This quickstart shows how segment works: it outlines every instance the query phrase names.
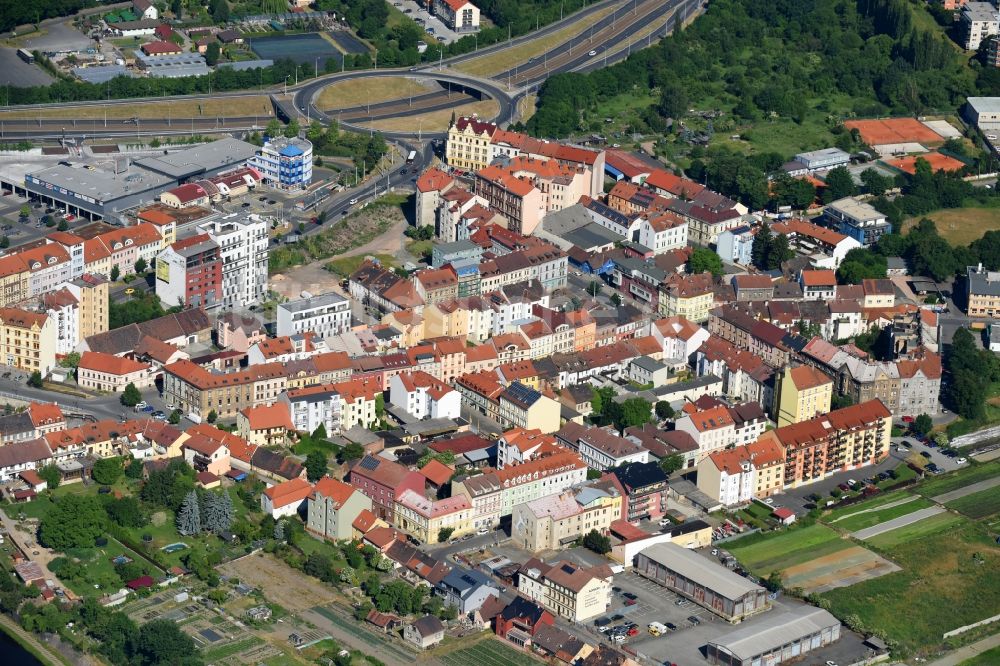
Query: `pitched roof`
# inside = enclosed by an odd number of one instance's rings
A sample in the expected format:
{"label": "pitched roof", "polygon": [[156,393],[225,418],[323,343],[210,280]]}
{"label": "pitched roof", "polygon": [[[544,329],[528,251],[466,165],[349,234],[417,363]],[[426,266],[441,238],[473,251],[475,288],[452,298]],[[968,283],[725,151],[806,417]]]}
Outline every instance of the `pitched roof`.
{"label": "pitched roof", "polygon": [[447,483],[454,473],[454,469],[435,459],[432,459],[418,471],[433,484],[440,487]]}
{"label": "pitched roof", "polygon": [[790,369],[790,376],[795,386],[799,391],[818,387],[827,384],[832,384],[832,379],[828,376],[813,366],[802,365]]}
{"label": "pitched roof", "polygon": [[294,431],[294,427],[291,421],[288,405],[279,401],[273,404],[246,408],[240,412],[247,420],[250,430],[266,430],[282,428],[288,431]]}
{"label": "pitched roof", "polygon": [[272,504],[275,509],[305,500],[312,492],[313,488],[308,482],[302,479],[296,478],[285,482],[277,484],[265,490],[264,494],[271,500]]}
{"label": "pitched roof", "polygon": [[337,508],[342,507],[350,498],[356,490],[353,486],[328,476],[325,476],[318,480],[313,488],[313,496],[322,496],[331,500]]}
{"label": "pitched roof", "polygon": [[0,308],[0,319],[5,325],[18,328],[27,329],[34,327],[41,328],[48,319],[47,315],[16,308]]}
{"label": "pitched roof", "polygon": [[127,358],[101,352],[85,351],[81,356],[78,367],[85,370],[120,376],[148,370],[151,366],[147,363],[143,363]]}

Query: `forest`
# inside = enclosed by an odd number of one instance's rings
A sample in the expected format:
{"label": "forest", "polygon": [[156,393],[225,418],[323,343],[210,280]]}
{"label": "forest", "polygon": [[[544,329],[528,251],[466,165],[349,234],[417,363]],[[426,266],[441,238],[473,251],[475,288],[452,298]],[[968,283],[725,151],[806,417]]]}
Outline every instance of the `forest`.
{"label": "forest", "polygon": [[[713,0],[703,15],[686,28],[614,66],[587,74],[561,74],[547,80],[540,93],[537,111],[526,127],[538,136],[559,137],[598,129],[601,121],[592,114],[601,102],[625,96],[655,95],[658,100],[644,111],[645,129],[665,127],[668,120],[685,116],[690,104],[704,110],[723,110],[746,122],[781,116],[802,124],[808,116],[855,115],[859,116],[910,115],[936,110],[951,113],[976,91],[979,82],[974,68],[936,24],[919,27],[913,19],[914,10],[906,0]],[[981,87],[991,87],[983,78]]]}

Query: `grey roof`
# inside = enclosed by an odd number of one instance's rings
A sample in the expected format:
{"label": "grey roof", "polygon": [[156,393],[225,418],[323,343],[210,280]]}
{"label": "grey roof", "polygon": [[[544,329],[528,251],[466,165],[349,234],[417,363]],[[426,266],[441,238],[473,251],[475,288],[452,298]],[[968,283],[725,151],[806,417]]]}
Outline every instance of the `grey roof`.
{"label": "grey roof", "polygon": [[640,368],[649,372],[655,372],[667,368],[664,364],[648,356],[642,356],[633,360],[632,364]]}
{"label": "grey roof", "polygon": [[826,628],[839,626],[840,622],[826,610],[814,607],[804,606],[795,611],[773,612],[757,620],[750,625],[739,628],[708,642],[736,656],[742,661],[774,650],[783,646],[819,632]]}
{"label": "grey roof", "polygon": [[907,267],[905,260],[901,257],[888,257],[886,260],[887,264],[887,268],[891,270],[895,270],[906,269]]}
{"label": "grey roof", "polygon": [[583,486],[577,491],[575,496],[576,500],[581,506],[585,506],[598,499],[604,497],[610,497],[611,495],[603,489],[591,486]]}
{"label": "grey roof", "polygon": [[852,220],[862,223],[873,223],[879,220],[884,221],[886,216],[869,204],[852,197],[846,197],[828,204],[827,208],[838,212]]}
{"label": "grey roof", "polygon": [[463,597],[475,590],[484,585],[491,585],[490,579],[484,574],[478,571],[455,567],[439,584],[446,588],[450,588]]}
{"label": "grey roof", "polygon": [[979,295],[1000,296],[1000,272],[993,271],[989,271],[975,267],[968,267],[967,271],[968,277],[968,289],[970,294]]}
{"label": "grey roof", "polygon": [[231,62],[219,63],[217,68],[228,68],[237,71],[259,68],[273,67],[274,61],[270,59],[258,59],[256,60],[241,61]]}
{"label": "grey roof", "polygon": [[45,184],[51,184],[54,188],[91,198],[100,204],[148,191],[167,187],[175,183],[176,179],[133,165],[128,170],[118,174],[102,169],[85,169],[82,164],[78,167],[59,165],[27,174],[26,179],[34,178]]}
{"label": "grey roof", "polygon": [[596,223],[590,223],[583,226],[565,232],[561,235],[565,240],[582,249],[587,250],[612,244],[617,241],[621,240],[621,236]]}
{"label": "grey roof", "polygon": [[423,637],[427,637],[444,631],[444,626],[438,618],[430,615],[426,615],[412,623],[412,627]]}
{"label": "grey roof", "polygon": [[118,65],[113,64],[87,67],[76,67],[72,69],[72,73],[78,78],[89,83],[104,83],[118,76],[134,77],[134,74],[123,65]]}
{"label": "grey roof", "polygon": [[293,313],[305,311],[346,302],[347,299],[334,292],[330,292],[325,294],[279,304],[278,307],[289,312]]}
{"label": "grey roof", "polygon": [[761,586],[755,584],[713,561],[695,552],[672,543],[663,543],[653,545],[643,550],[641,554],[671,570],[704,587],[712,590],[716,593],[731,600],[736,600],[748,594],[763,590]]}
{"label": "grey roof", "polygon": [[145,158],[136,162],[143,167],[176,179],[180,179],[241,164],[255,155],[256,148],[252,144],[236,139],[227,137],[219,140],[165,155]]}
{"label": "grey roof", "polygon": [[707,387],[719,382],[721,384],[722,380],[714,375],[703,375],[703,376],[683,382],[679,382],[664,386],[656,387],[653,391],[655,395],[661,399],[669,399],[669,395],[693,389]]}
{"label": "grey roof", "polygon": [[24,433],[30,433],[35,431],[35,427],[28,412],[25,411],[21,412],[0,416],[0,435],[6,436]]}
{"label": "grey roof", "polygon": [[542,228],[546,231],[557,236],[563,236],[568,232],[582,227],[592,223],[592,218],[587,212],[584,206],[580,204],[575,204],[561,210],[552,212],[545,215],[542,222]]}
{"label": "grey roof", "polygon": [[[974,109],[977,113],[1000,113],[1000,97],[969,97],[967,100],[968,105]],[[971,4],[981,4],[979,3],[968,3]]]}

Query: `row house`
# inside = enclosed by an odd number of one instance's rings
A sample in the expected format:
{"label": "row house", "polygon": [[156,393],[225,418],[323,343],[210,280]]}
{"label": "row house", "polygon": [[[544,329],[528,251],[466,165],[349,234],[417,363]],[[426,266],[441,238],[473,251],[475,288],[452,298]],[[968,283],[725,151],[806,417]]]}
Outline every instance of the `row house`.
{"label": "row house", "polygon": [[393,375],[389,382],[389,402],[404,410],[412,417],[418,419],[430,418],[434,419],[443,418],[453,419],[460,417],[461,397],[456,390],[422,371]]}
{"label": "row house", "polygon": [[773,379],[774,371],[757,356],[736,347],[731,343],[716,336],[710,336],[696,352],[694,366],[699,377],[714,376],[723,379],[723,394],[730,400],[756,402],[767,408],[773,404],[774,383]]}
{"label": "row house", "polygon": [[445,150],[445,160],[451,167],[471,171],[476,171],[484,168],[491,163],[494,158],[490,148],[493,134],[498,131],[498,126],[492,123],[481,121],[476,116],[469,117],[463,116],[457,118],[449,127]]}
{"label": "row house", "polygon": [[417,294],[426,306],[443,301],[458,298],[458,277],[455,271],[449,267],[437,269],[427,269],[419,271],[412,276],[412,282]]}
{"label": "row house", "polygon": [[802,270],[799,276],[799,283],[802,289],[803,298],[809,300],[815,300],[828,301],[834,299],[836,294],[837,281],[835,271],[831,270]]}
{"label": "row house", "polygon": [[514,428],[505,432],[497,441],[497,469],[518,465],[547,456],[560,451],[556,437],[537,430],[527,430],[523,428]]}
{"label": "row house", "polygon": [[660,287],[660,293],[657,311],[662,317],[680,316],[699,324],[703,323],[709,319],[709,312],[713,305],[713,278],[711,273],[706,273],[687,275],[671,274]]}
{"label": "row house", "polygon": [[378,518],[394,525],[398,499],[409,490],[420,495],[423,491],[425,480],[423,476],[395,462],[376,456],[366,455],[353,466],[349,473],[348,482],[371,500],[373,513]]}
{"label": "row house", "polygon": [[349,277],[349,292],[353,300],[365,307],[380,313],[397,312],[411,308],[419,313],[424,304],[412,282],[383,267],[376,261],[367,260]]}
{"label": "row house", "polygon": [[666,475],[656,462],[629,463],[605,472],[600,480],[609,483],[622,496],[622,507],[619,519],[635,524],[644,519],[659,520],[667,511],[667,496],[668,492]]}
{"label": "row house", "polygon": [[610,281],[611,285],[627,296],[647,306],[653,311],[659,310],[660,285],[664,284],[670,274],[651,261],[624,256],[614,258]]}
{"label": "row house", "polygon": [[325,343],[321,338],[317,338],[311,331],[300,334],[279,336],[274,338],[265,338],[250,347],[247,352],[247,363],[251,366],[267,363],[285,362],[309,358],[328,351]]}
{"label": "row house", "polygon": [[766,301],[774,298],[774,283],[769,276],[760,274],[741,274],[733,276],[731,282],[737,302],[754,301]]}
{"label": "row house", "polygon": [[650,211],[665,211],[670,200],[671,199],[650,189],[625,180],[619,180],[607,194],[607,205],[616,210],[626,215],[644,214]]}
{"label": "row house", "polygon": [[39,372],[45,377],[55,365],[57,341],[56,320],[48,315],[16,308],[5,307],[0,309],[0,360],[6,365],[28,373]]}
{"label": "row house", "polygon": [[520,568],[517,577],[517,590],[530,600],[541,604],[556,615],[572,622],[581,622],[606,612],[611,602],[613,574],[608,565],[586,567],[564,560],[549,566],[533,558]]}
{"label": "row house", "polygon": [[643,219],[642,214],[625,214],[595,199],[588,197],[582,197],[579,202],[592,222],[601,226],[628,241],[638,242]]}
{"label": "row house", "polygon": [[726,450],[714,452],[698,463],[697,485],[700,490],[727,507],[732,507],[746,504],[755,499],[764,499],[782,491],[784,484],[785,451],[781,444],[773,440],[761,440]]}
{"label": "row house", "polygon": [[545,214],[544,194],[535,186],[531,178],[516,175],[509,170],[499,166],[488,166],[477,171],[475,177],[475,194],[485,200],[491,209],[503,216],[508,222],[509,228],[518,233],[529,235],[537,228]]}
{"label": "row house", "polygon": [[677,419],[675,423],[675,429],[690,434],[698,446],[698,462],[714,451],[724,449],[737,443],[736,426],[732,415],[727,407],[722,404],[708,409],[688,414]]}
{"label": "row house", "polygon": [[0,447],[11,443],[39,438],[51,432],[62,431],[66,429],[66,422],[61,410],[57,404],[30,402],[25,410],[0,416]]}
{"label": "row house", "polygon": [[511,520],[512,530],[511,538],[516,546],[533,553],[561,549],[593,530],[606,535],[612,523],[620,518],[622,498],[610,484],[596,482],[561,491],[514,507]]}
{"label": "row house", "polygon": [[466,496],[460,495],[442,499],[429,499],[418,491],[407,489],[400,494],[396,502],[393,525],[401,531],[428,545],[439,543],[439,531],[450,528],[452,537],[458,537],[474,533],[472,504]]}
{"label": "row house", "polygon": [[682,316],[673,316],[652,321],[649,327],[649,334],[662,346],[662,359],[665,364],[672,367],[687,366],[689,360],[709,337],[710,333],[703,327],[699,326]]}
{"label": "row house", "polygon": [[582,196],[590,196],[592,175],[588,168],[563,164],[555,160],[530,157],[516,157],[510,161],[507,167],[515,176],[530,178],[541,193],[544,214],[559,211],[576,204]]}
{"label": "row house", "polygon": [[70,256],[66,249],[60,245],[51,243],[23,249],[17,247],[11,252],[21,258],[26,264],[28,271],[28,297],[36,297],[56,290],[58,286],[77,277],[72,274],[72,265]]}
{"label": "row house", "polygon": [[534,138],[526,134],[499,129],[492,133],[490,145],[491,162],[498,158],[521,158],[550,161],[562,167],[585,173],[587,177],[586,194],[593,197],[599,196],[603,192],[604,172],[606,157],[605,151]]}
{"label": "row house", "polygon": [[716,244],[719,236],[722,232],[739,227],[743,222],[746,209],[735,202],[708,190],[704,190],[692,200],[674,199],[669,202],[668,210],[687,222],[688,237],[691,242],[698,245],[707,246]]}
{"label": "row house", "polygon": [[806,340],[795,334],[787,333],[770,322],[757,319],[745,311],[729,306],[722,306],[711,311],[708,326],[709,332],[730,342],[739,348],[746,349],[763,359],[765,363],[773,367],[781,367],[789,361],[792,353],[805,345]]}
{"label": "row house", "polygon": [[419,175],[415,184],[416,188],[415,203],[417,227],[435,227],[437,211],[442,207],[442,197],[448,192],[458,186],[457,182],[451,175],[436,167],[431,167]]}
{"label": "row house", "polygon": [[567,284],[568,255],[556,246],[548,243],[540,243],[530,247],[484,261],[479,265],[481,293],[486,294],[508,285],[537,280],[547,290],[563,287]]}
{"label": "row house", "polygon": [[784,235],[788,240],[790,248],[800,256],[809,257],[816,268],[836,269],[850,250],[860,248],[861,244],[855,239],[826,227],[814,224],[802,219],[792,219],[775,223],[770,226],[771,233]]}
{"label": "row house", "polygon": [[620,436],[607,429],[584,426],[574,422],[567,422],[555,435],[557,441],[567,448],[578,452],[589,468],[602,471],[630,463],[644,463],[649,461],[649,452],[640,444]]}

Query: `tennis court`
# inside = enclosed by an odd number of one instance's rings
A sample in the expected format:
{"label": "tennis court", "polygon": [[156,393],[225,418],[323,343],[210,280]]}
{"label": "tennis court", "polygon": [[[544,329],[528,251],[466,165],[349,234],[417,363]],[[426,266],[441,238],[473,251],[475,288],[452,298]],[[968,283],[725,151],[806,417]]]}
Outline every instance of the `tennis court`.
{"label": "tennis court", "polygon": [[326,61],[332,58],[339,64],[342,60],[342,56],[331,43],[317,33],[302,34],[253,38],[251,48],[260,58],[276,60],[287,59],[314,67],[318,57],[320,71],[324,68]]}
{"label": "tennis court", "polygon": [[911,118],[888,118],[886,119],[853,120],[843,123],[849,129],[857,129],[865,143],[873,146],[884,144],[911,143],[932,144],[942,143],[944,139],[938,134],[918,120]]}
{"label": "tennis court", "polygon": [[331,31],[326,34],[337,44],[337,46],[346,53],[355,54],[365,53],[369,51],[368,46],[353,34],[345,31]]}

